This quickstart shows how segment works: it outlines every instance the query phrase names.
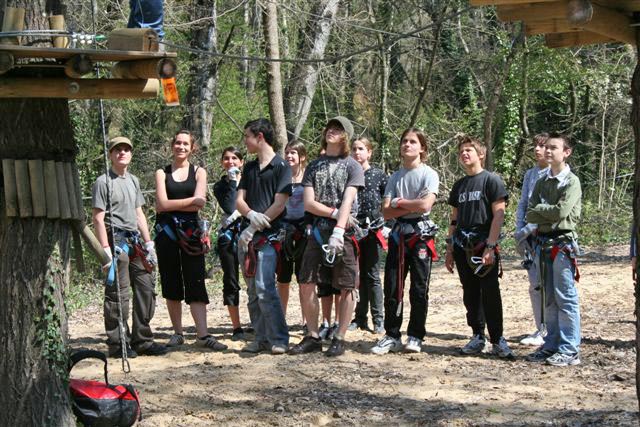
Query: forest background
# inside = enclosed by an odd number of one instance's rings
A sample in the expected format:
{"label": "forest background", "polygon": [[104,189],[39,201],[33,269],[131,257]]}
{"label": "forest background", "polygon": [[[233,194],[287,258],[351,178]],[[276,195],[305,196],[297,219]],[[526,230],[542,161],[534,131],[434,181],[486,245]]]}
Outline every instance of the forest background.
{"label": "forest background", "polygon": [[[434,0],[352,0],[278,0],[270,3],[265,0],[167,0],[165,4],[165,49],[178,52],[178,87],[181,99],[180,107],[165,107],[160,99],[104,101],[105,120],[108,136],[127,135],[135,144],[132,172],[140,178],[147,200],[147,213],[153,222],[153,171],[169,162],[171,138],[179,128],[187,127],[197,133],[201,149],[195,161],[208,169],[210,185],[222,174],[219,159],[223,148],[232,144],[244,150],[241,139],[244,122],[259,117],[269,117],[269,104],[274,100],[268,89],[269,63],[264,61],[269,22],[268,5],[276,4],[284,117],[289,135],[304,141],[312,159],[318,153],[320,133],[327,119],[339,114],[353,119],[357,135],[368,136],[375,144],[374,162],[390,173],[399,167],[399,134],[412,124],[424,130],[431,139],[428,162],[441,176],[440,201],[432,216],[443,227],[448,221],[445,199],[454,181],[463,173],[457,163],[456,134],[467,133],[483,139],[490,149],[487,167],[503,177],[511,195],[503,245],[509,246],[524,171],[533,165],[531,137],[542,131],[566,132],[576,145],[569,163],[583,185],[583,217],[579,231],[582,244],[595,245],[628,242],[633,184],[633,136],[629,121],[631,103],[629,84],[636,60],[633,48],[620,44],[598,45],[567,49],[547,49],[542,37],[526,37],[520,24],[501,23],[491,7],[471,8],[466,1]],[[88,213],[91,183],[104,171],[102,139],[98,101],[75,100],[70,102],[76,141]],[[126,26],[129,2],[121,0],[70,1],[63,12],[70,30],[89,33],[108,34],[112,29]],[[214,220],[219,216],[214,204],[208,204],[207,215]]]}

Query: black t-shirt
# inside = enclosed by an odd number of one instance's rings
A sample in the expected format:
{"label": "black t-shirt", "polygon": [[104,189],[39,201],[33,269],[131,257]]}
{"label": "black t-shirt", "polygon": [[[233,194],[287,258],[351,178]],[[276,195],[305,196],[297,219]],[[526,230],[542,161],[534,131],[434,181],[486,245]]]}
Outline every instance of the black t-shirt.
{"label": "black t-shirt", "polygon": [[488,232],[490,228],[493,216],[491,204],[499,200],[508,198],[508,194],[501,178],[495,174],[484,170],[476,175],[463,177],[454,184],[449,196],[448,204],[458,209],[457,222],[457,227],[460,229]]}
{"label": "black t-shirt", "polygon": [[225,176],[223,176],[214,184],[213,191],[220,207],[226,215],[231,215],[235,211],[236,207],[237,185],[236,181],[231,181]]}
{"label": "black t-shirt", "polygon": [[[290,196],[292,191],[292,174],[290,166],[277,153],[270,162],[260,171],[259,160],[254,160],[249,162],[245,165],[238,188],[245,190],[245,201],[251,209],[257,212],[263,213],[274,203],[276,193],[282,193]],[[273,220],[283,218],[286,214],[286,208],[282,214]]]}
{"label": "black t-shirt", "polygon": [[365,186],[358,189],[358,203],[359,207],[357,216],[360,219],[368,217],[371,221],[381,216],[381,204],[388,178],[382,170],[372,165],[368,170],[364,171]]}

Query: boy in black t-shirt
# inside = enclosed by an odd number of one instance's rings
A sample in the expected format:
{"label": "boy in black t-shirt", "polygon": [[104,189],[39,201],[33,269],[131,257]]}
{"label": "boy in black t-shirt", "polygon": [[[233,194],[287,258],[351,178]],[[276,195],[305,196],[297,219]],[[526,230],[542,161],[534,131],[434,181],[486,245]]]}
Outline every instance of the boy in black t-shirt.
{"label": "boy in black t-shirt", "polygon": [[487,326],[492,347],[492,353],[502,358],[515,358],[503,336],[503,326],[502,305],[498,279],[499,275],[499,264],[497,244],[504,218],[504,212],[508,195],[503,182],[498,176],[483,169],[486,148],[480,141],[464,135],[458,142],[459,160],[467,175],[456,182],[451,191],[448,202],[452,207],[451,223],[449,229],[445,265],[448,271],[453,273],[454,260],[463,288],[463,299],[467,312],[467,322],[473,331],[472,339],[460,350],[464,354],[478,354],[484,351],[486,345],[485,330],[485,321]]}
{"label": "boy in black t-shirt", "polygon": [[255,331],[255,340],[244,348],[243,352],[258,353],[264,350],[270,350],[272,354],[282,354],[287,351],[289,338],[288,330],[276,286],[277,247],[280,243],[281,220],[285,215],[285,207],[292,190],[292,176],[290,167],[273,149],[274,130],[270,122],[263,118],[247,122],[244,131],[244,141],[248,153],[257,155],[257,159],[249,162],[245,165],[238,188],[236,207],[245,219],[242,223],[245,227],[240,235],[238,243],[238,258],[243,265],[243,274],[247,283],[248,307],[252,325]]}

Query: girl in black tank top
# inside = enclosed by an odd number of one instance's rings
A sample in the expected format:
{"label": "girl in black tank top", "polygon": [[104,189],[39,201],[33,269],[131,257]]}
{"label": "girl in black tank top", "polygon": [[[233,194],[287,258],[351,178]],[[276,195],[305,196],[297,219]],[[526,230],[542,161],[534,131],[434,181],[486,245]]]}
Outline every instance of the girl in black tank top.
{"label": "girl in black tank top", "polygon": [[162,290],[162,295],[165,299],[174,331],[167,345],[171,347],[181,346],[184,342],[182,320],[182,300],[189,304],[196,328],[196,346],[218,351],[224,350],[228,347],[207,333],[206,306],[209,302],[205,284],[205,262],[204,253],[186,251],[177,237],[176,228],[170,229],[178,221],[195,221],[197,228],[198,212],[205,206],[206,196],[206,171],[189,163],[189,159],[195,147],[191,134],[187,131],[180,131],[172,140],[172,149],[173,159],[172,164],[156,171],[156,208],[157,212],[156,241]]}

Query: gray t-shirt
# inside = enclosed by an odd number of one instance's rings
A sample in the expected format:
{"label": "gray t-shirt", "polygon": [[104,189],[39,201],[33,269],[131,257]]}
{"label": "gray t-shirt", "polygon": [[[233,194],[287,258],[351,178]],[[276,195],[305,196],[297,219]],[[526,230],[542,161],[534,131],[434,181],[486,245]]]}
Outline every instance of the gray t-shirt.
{"label": "gray t-shirt", "polygon": [[[140,207],[144,205],[144,198],[140,188],[138,178],[128,172],[121,177],[111,170],[109,172],[109,182],[112,187],[111,200],[111,213],[113,217],[113,226],[117,229],[129,231],[138,231],[136,208]],[[105,211],[105,223],[107,227],[111,227],[107,203],[107,198],[108,192],[106,175],[102,174],[94,183],[92,189],[92,207]]]}
{"label": "gray t-shirt", "polygon": [[[359,163],[349,156],[343,158],[323,155],[310,163],[306,170],[301,184],[305,187],[313,187],[315,200],[329,207],[339,208],[342,202],[345,189],[350,186],[358,188],[364,186],[364,171]],[[351,211],[355,215],[357,211],[357,203],[354,202]]]}
{"label": "gray t-shirt", "polygon": [[[384,198],[394,199],[398,197],[411,200],[422,199],[432,193],[437,195],[439,186],[439,177],[436,171],[425,164],[421,165],[413,169],[402,168],[396,172],[390,177],[384,192]],[[410,213],[401,217],[407,219],[420,217],[421,213]]]}

